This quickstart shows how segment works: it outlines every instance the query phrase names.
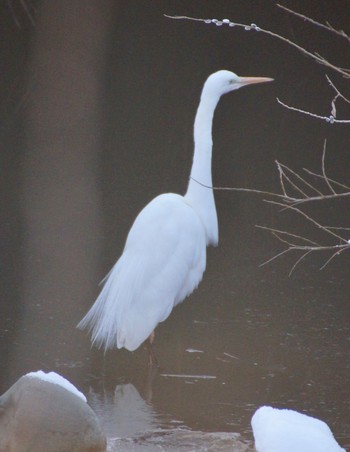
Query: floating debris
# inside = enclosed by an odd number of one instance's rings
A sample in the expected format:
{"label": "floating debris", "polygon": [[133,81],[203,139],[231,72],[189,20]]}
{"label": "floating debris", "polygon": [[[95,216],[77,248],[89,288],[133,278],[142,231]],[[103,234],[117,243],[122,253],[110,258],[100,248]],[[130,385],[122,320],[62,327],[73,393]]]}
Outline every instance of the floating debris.
{"label": "floating debris", "polygon": [[164,374],[164,373],[160,375],[163,377],[179,378],[183,378],[202,379],[214,379],[218,378],[216,376],[208,375],[198,375],[180,374]]}

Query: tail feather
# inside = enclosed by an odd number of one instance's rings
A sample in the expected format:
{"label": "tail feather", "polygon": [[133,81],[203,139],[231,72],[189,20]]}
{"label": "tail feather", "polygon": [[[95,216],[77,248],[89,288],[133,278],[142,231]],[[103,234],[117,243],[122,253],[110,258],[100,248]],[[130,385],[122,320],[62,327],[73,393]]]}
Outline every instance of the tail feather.
{"label": "tail feather", "polygon": [[[139,313],[133,309],[136,300],[140,298],[140,288],[144,270],[141,262],[130,262],[123,254],[116,264],[112,269],[104,280],[104,285],[98,297],[93,305],[83,319],[78,323],[77,328],[84,330],[88,330],[91,334],[93,345],[104,350],[124,347],[131,351],[136,349],[147,337],[147,331],[144,333],[146,337],[142,337],[142,328],[135,328],[134,322],[139,322]],[[132,331],[132,339],[130,340],[131,333]]]}
{"label": "tail feather", "polygon": [[119,267],[118,262],[103,280],[104,285],[98,297],[93,305],[83,319],[78,323],[77,328],[84,330],[84,329],[88,330],[92,337],[92,344],[99,348],[104,348],[106,350],[117,346],[117,335],[120,313],[120,302],[118,303],[120,299],[119,289],[120,285],[118,284],[119,276]]}

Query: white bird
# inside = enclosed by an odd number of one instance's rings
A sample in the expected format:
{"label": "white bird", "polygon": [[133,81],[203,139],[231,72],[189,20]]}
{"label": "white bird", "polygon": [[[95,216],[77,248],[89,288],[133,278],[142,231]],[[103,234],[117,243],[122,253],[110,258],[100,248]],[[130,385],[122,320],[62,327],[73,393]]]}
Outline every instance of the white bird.
{"label": "white bird", "polygon": [[256,411],[253,416],[251,422],[255,441],[255,445],[257,452],[346,452],[345,449],[341,448],[336,441],[330,429],[326,423],[320,420],[292,410],[286,409],[278,409],[267,406],[263,406]]}
{"label": "white bird", "polygon": [[194,154],[188,189],[184,196],[170,193],[159,195],[148,204],[137,216],[129,232],[123,253],[106,278],[102,291],[89,311],[77,326],[82,329],[88,328],[92,335],[92,343],[106,350],[112,348],[125,348],[131,351],[136,350],[148,337],[150,348],[150,363],[154,358],[152,346],[156,326],[167,318],[174,307],[192,293],[201,281],[206,265],[206,246],[218,244],[218,224],[212,185],[212,122],[215,109],[221,96],[247,85],[271,81],[274,79],[263,77],[240,77],[232,72],[221,70],[209,76],[204,85],[194,124]]}

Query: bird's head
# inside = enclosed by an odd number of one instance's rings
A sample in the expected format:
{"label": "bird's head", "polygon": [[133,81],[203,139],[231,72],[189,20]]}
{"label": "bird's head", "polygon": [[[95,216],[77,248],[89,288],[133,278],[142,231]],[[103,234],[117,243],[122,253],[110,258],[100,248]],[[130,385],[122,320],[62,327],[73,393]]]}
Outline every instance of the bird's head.
{"label": "bird's head", "polygon": [[220,70],[210,75],[205,83],[205,87],[206,91],[210,93],[219,97],[227,93],[238,89],[244,86],[254,84],[268,82],[273,81],[273,78],[261,77],[242,77],[232,72],[225,70]]}

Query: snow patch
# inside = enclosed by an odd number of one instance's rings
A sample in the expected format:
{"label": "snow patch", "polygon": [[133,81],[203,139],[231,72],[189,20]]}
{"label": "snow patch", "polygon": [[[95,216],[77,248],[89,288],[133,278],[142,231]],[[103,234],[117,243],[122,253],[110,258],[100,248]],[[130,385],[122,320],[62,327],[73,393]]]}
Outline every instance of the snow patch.
{"label": "snow patch", "polygon": [[345,452],[345,449],[341,448],[335,440],[331,431],[326,423],[320,420],[289,409],[277,409],[267,406],[263,406],[256,411],[251,420],[255,441],[255,445],[257,452],[309,452],[313,451],[322,452]]}
{"label": "snow patch", "polygon": [[40,370],[36,372],[31,372],[25,375],[25,376],[33,378],[37,378],[43,381],[50,382],[48,383],[56,384],[60,386],[79,397],[85,402],[87,402],[85,395],[81,392],[71,383],[66,379],[57,373],[53,372],[46,373]]}

